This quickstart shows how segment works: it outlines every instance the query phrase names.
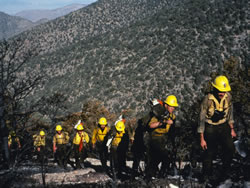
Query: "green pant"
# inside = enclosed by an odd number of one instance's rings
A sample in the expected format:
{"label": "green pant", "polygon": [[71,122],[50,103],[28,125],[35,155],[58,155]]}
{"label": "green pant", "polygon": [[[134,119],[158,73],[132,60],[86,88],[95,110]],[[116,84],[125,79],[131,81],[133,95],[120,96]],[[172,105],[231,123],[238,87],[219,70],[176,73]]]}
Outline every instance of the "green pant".
{"label": "green pant", "polygon": [[149,177],[156,176],[157,171],[159,170],[158,167],[159,163],[163,162],[162,163],[161,171],[164,173],[169,166],[170,162],[170,153],[168,149],[166,149],[166,137],[164,136],[153,136],[155,137],[151,137],[149,145],[149,163],[147,171],[147,176]]}
{"label": "green pant", "polygon": [[96,148],[99,155],[102,166],[104,169],[105,171],[107,167],[108,153],[108,149],[106,145],[102,142],[96,142]]}
{"label": "green pant", "polygon": [[110,161],[111,161],[111,169],[115,170],[118,174],[121,174],[122,172],[126,167],[126,154],[127,150],[124,148],[119,147],[115,146],[112,146],[111,149],[111,157],[112,157]]}
{"label": "green pant", "polygon": [[64,165],[65,159],[66,149],[66,145],[64,144],[59,144],[58,143],[57,148],[55,155],[57,162],[60,167],[63,167]]}
{"label": "green pant", "polygon": [[228,124],[224,123],[225,124],[217,125],[212,125],[206,124],[204,135],[204,138],[207,144],[207,151],[206,149],[204,153],[203,164],[203,171],[204,175],[206,175],[211,176],[213,172],[212,171],[212,162],[218,150],[218,146],[221,146],[222,152],[223,171],[223,175],[229,173],[231,163],[233,155],[235,150],[232,137],[231,136],[231,130]]}
{"label": "green pant", "polygon": [[81,163],[83,166],[84,161],[87,157],[87,151],[86,146],[83,146],[82,150],[80,152],[79,149],[79,145],[74,144],[74,152],[75,156],[76,168],[79,169],[81,168]]}

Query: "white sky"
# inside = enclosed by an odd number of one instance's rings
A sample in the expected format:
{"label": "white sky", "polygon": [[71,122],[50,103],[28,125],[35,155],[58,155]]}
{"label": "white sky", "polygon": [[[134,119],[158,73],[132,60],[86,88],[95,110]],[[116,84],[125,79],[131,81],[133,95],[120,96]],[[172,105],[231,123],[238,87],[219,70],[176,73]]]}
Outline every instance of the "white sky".
{"label": "white sky", "polygon": [[98,0],[0,0],[0,11],[9,14],[14,14],[23,10],[40,9],[54,9],[63,7],[68,5],[77,3],[78,4],[89,4],[94,2]]}

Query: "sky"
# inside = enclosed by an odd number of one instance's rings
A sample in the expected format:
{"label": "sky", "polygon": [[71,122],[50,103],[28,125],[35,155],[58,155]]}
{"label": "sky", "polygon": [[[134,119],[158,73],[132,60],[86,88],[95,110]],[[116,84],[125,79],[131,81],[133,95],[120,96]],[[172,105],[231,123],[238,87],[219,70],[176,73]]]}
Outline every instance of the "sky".
{"label": "sky", "polygon": [[54,9],[63,7],[68,5],[77,3],[78,4],[89,4],[94,2],[98,0],[0,0],[0,11],[11,15],[15,15],[14,14],[23,10],[42,9]]}

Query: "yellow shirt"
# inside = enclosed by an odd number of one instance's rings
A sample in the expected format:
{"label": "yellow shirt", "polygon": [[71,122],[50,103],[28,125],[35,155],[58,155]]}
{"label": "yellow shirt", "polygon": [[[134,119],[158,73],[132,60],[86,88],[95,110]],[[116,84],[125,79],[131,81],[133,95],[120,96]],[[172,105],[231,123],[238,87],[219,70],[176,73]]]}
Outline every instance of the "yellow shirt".
{"label": "yellow shirt", "polygon": [[125,131],[122,132],[118,133],[120,132],[116,132],[116,134],[113,140],[112,141],[112,146],[118,146],[121,141],[123,136],[125,132]]}
{"label": "yellow shirt", "polygon": [[[230,123],[234,123],[233,116],[233,112],[232,97],[230,93],[226,92],[226,93],[222,99],[221,98],[220,102],[211,94],[206,95],[201,105],[200,118],[200,122],[197,130],[199,134],[200,133],[204,133],[205,127],[205,123],[207,123],[213,125],[218,125],[227,122],[230,124]],[[225,113],[224,117],[217,122],[213,122],[211,118],[213,117],[215,110],[222,111],[226,112]]]}
{"label": "yellow shirt", "polygon": [[106,136],[110,129],[107,125],[103,130],[99,127],[95,128],[93,132],[92,138],[91,142],[92,140],[92,144],[94,144],[98,141],[99,142],[103,142],[105,136]]}
{"label": "yellow shirt", "polygon": [[[8,145],[11,145],[12,143],[12,136],[10,134],[8,137]],[[15,137],[14,141],[17,143],[20,143],[20,141],[18,137]]]}
{"label": "yellow shirt", "polygon": [[33,136],[34,142],[34,146],[36,147],[45,146],[45,136],[41,137],[40,135],[35,135]]}
{"label": "yellow shirt", "polygon": [[73,144],[78,145],[79,145],[82,138],[82,142],[85,143],[89,143],[89,137],[87,133],[85,132],[81,132],[81,134],[78,133],[80,132],[77,132],[73,140]]}
{"label": "yellow shirt", "polygon": [[[226,117],[229,111],[229,103],[227,99],[227,92],[220,101],[220,102],[213,96],[215,95],[208,95],[208,100],[209,100],[213,101],[209,107],[208,106],[208,110],[206,115],[207,121],[206,121],[207,123],[216,125],[224,123],[227,120]],[[215,123],[215,122],[212,121],[211,118],[214,114],[215,110],[222,111],[225,113],[224,118]]]}
{"label": "yellow shirt", "polygon": [[53,138],[53,143],[60,144],[58,145],[63,144],[67,144],[69,141],[69,137],[67,132],[63,132],[60,134],[56,133],[56,134]]}
{"label": "yellow shirt", "polygon": [[[152,133],[153,136],[162,136],[167,133],[168,133],[169,129],[170,129],[171,125],[168,124],[163,128],[160,127],[153,130]],[[152,123],[159,122],[159,121],[156,117],[152,117],[152,118],[149,123],[149,127]],[[175,120],[176,116],[173,114],[169,114],[169,116],[167,120]]]}

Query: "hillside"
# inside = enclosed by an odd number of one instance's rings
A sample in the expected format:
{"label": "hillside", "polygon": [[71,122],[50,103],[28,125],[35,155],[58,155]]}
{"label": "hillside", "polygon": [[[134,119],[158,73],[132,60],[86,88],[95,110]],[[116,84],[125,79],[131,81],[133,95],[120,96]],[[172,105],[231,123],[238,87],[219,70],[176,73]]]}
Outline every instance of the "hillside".
{"label": "hillside", "polygon": [[61,8],[50,10],[31,10],[23,11],[19,12],[13,16],[14,15],[9,15],[2,12],[0,12],[0,40],[5,39],[7,39],[19,34],[30,29],[35,26],[42,24],[49,21],[50,20],[63,16],[86,6],[87,5],[77,4],[72,4]]}
{"label": "hillside", "polygon": [[48,83],[44,88],[49,94],[58,91],[67,94],[72,105],[72,110],[79,110],[83,101],[93,98],[103,101],[106,106],[113,110],[118,112],[122,109],[127,108],[133,108],[137,113],[143,111],[146,103],[150,96],[162,98],[169,94],[175,94],[179,99],[181,106],[181,112],[183,106],[190,106],[202,95],[201,90],[203,86],[210,78],[211,72],[222,72],[223,66],[223,61],[227,59],[231,56],[237,57],[242,65],[246,65],[249,60],[249,52],[247,26],[248,21],[246,16],[247,12],[245,1],[211,1],[202,2],[194,0],[184,1],[177,6],[170,9],[167,5],[160,11],[156,14],[137,22],[121,28],[80,41],[66,48],[62,48],[56,52],[35,58],[35,64],[39,63],[44,71],[48,74]]}
{"label": "hillside", "polygon": [[31,21],[34,22],[36,22],[42,19],[51,20],[65,15],[84,7],[85,6],[87,6],[83,4],[73,4],[60,8],[49,10],[27,10],[16,13],[15,16],[18,16]]}
{"label": "hillside", "polygon": [[2,12],[0,12],[0,40],[9,38],[22,32],[29,29],[35,25],[35,24],[30,21],[19,17],[13,16],[11,16]]}
{"label": "hillside", "polygon": [[[167,95],[172,94],[177,96],[179,106],[176,110],[177,117],[176,136],[177,161],[195,163],[200,162],[202,154],[199,137],[197,130],[200,103],[205,93],[211,89],[211,80],[219,74],[224,74],[228,77],[232,90],[235,126],[234,127],[239,139],[244,138],[244,149],[249,151],[250,93],[249,42],[248,0],[209,0],[205,1],[195,0],[100,0],[91,5],[67,15],[41,25],[10,39],[7,44],[1,44],[0,49],[3,54],[0,59],[4,62],[1,67],[3,80],[1,84],[6,91],[2,91],[0,98],[1,116],[9,120],[5,125],[16,129],[22,134],[21,141],[25,143],[32,143],[32,134],[42,129],[48,133],[48,143],[52,143],[52,137],[56,125],[60,124],[71,134],[75,133],[74,126],[77,121],[82,120],[86,131],[90,136],[100,116],[106,116],[111,127],[120,115],[124,115],[126,120],[126,127],[131,134],[137,121],[147,109],[147,103],[150,97],[156,97],[164,100]],[[249,181],[249,156],[243,159],[235,152],[236,162],[232,175],[236,177],[231,183]],[[39,80],[40,73],[44,76],[44,80]],[[48,154],[53,155],[50,146]],[[158,183],[152,186],[158,186],[159,179],[154,179]],[[22,72],[14,72],[20,68]],[[37,85],[36,91],[31,90]],[[26,64],[22,67],[23,60]],[[187,179],[192,184],[193,180]]]}
{"label": "hillside", "polygon": [[[125,0],[121,1],[113,0],[98,0],[100,1],[91,4],[81,9],[69,14],[65,16],[46,23],[35,28],[30,32],[26,32],[21,35],[14,38],[21,41],[26,41],[26,43],[32,43],[32,46],[25,46],[26,50],[27,48],[35,53],[38,52],[41,54],[48,53],[52,52],[67,46],[73,45],[81,41],[83,41],[91,37],[97,36],[114,30],[120,28],[126,27],[135,22],[141,19],[151,16],[169,3],[164,0],[157,1],[153,0]],[[179,1],[174,1],[175,3]]]}

